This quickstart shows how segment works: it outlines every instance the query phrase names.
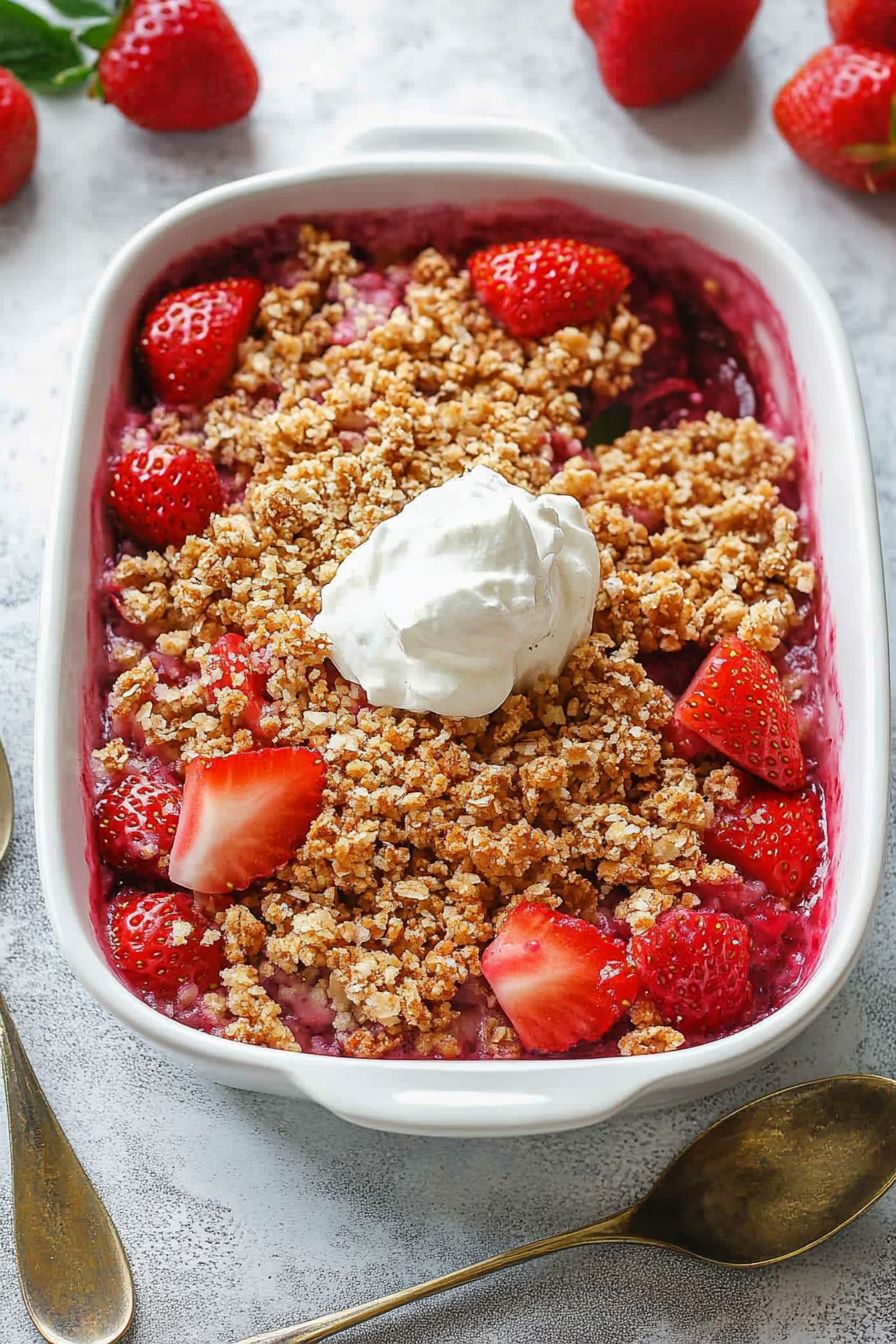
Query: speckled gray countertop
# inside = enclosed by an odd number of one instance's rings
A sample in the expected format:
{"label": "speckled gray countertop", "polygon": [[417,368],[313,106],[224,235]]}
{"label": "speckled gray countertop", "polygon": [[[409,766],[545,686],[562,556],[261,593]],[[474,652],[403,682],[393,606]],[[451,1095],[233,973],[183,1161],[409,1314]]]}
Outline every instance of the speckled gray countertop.
{"label": "speckled gray countertop", "polygon": [[[894,408],[896,200],[848,197],[802,168],[776,136],[768,110],[774,92],[804,58],[827,40],[822,0],[767,0],[747,48],[719,84],[679,106],[630,116],[609,101],[596,78],[591,49],[559,0],[231,0],[232,11],[261,65],[265,91],[250,121],[205,137],[149,137],[106,109],[75,99],[40,103],[43,144],[36,180],[0,217],[0,481],[0,730],[10,758],[20,806],[14,846],[0,883],[0,977],[31,1055],[60,1119],[110,1207],[132,1258],[139,1302],[132,1344],[220,1344],[350,1304],[611,1211],[633,1199],[680,1145],[722,1112],[769,1088],[836,1071],[896,1072],[896,862],[863,960],[830,1012],[748,1082],[702,1103],[554,1137],[460,1143],[386,1136],[354,1129],[309,1105],[226,1090],[175,1071],[113,1021],[77,984],[51,941],[37,876],[31,806],[32,687],[40,560],[54,454],[78,322],[103,265],[140,225],[188,194],[227,179],[315,158],[362,118],[372,125],[399,112],[516,113],[564,131],[578,147],[605,163],[711,190],[755,213],[795,244],[829,286],[847,327],[859,368],[874,449],[888,577],[896,577],[896,412]],[[839,1239],[786,1268],[734,1275],[648,1250],[603,1247],[541,1262],[363,1328],[350,1337],[363,1344],[773,1344],[869,1344],[896,1336],[896,1194]],[[36,1339],[18,1296],[9,1231],[10,1197],[5,1157],[0,1153],[0,1340],[20,1344]]]}

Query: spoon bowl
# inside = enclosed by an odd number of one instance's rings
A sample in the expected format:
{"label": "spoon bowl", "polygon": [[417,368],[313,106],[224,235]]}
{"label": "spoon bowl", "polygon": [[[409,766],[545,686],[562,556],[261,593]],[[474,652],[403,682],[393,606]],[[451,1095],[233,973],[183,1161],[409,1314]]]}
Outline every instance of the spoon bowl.
{"label": "spoon bowl", "polygon": [[704,1132],[676,1157],[639,1204],[605,1221],[526,1245],[448,1275],[324,1317],[243,1340],[240,1344],[309,1344],[395,1308],[526,1261],[568,1248],[610,1242],[646,1244],[677,1251],[729,1268],[756,1268],[787,1260],[817,1246],[860,1217],[896,1180],[896,1081],[868,1075],[843,1075],[798,1085],[765,1096],[733,1112]]}
{"label": "spoon bowl", "polygon": [[757,1267],[789,1259],[828,1239],[867,1210],[896,1180],[896,1081],[869,1076],[849,1075],[803,1084],[766,1096],[728,1115],[697,1138],[675,1159],[627,1219],[632,1237],[733,1267]]}

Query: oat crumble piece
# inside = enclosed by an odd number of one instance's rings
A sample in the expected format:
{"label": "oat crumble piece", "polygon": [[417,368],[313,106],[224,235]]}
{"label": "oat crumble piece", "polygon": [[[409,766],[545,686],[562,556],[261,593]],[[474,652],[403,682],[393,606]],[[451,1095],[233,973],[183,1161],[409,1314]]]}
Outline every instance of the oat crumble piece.
{"label": "oat crumble piece", "polygon": [[[430,247],[411,262],[402,302],[386,320],[341,344],[359,264],[347,243],[303,225],[292,282],[269,288],[262,302],[258,336],[246,341],[230,389],[196,416],[159,408],[137,435],[202,447],[246,489],[241,499],[178,549],[121,558],[106,583],[123,618],[150,633],[155,652],[123,645],[111,658],[118,674],[108,702],[113,740],[93,756],[110,776],[126,768],[128,727],[181,773],[190,760],[272,745],[303,745],[319,749],[329,767],[323,806],[295,860],[238,899],[218,921],[229,966],[221,975],[227,994],[204,996],[229,1038],[299,1051],[277,1000],[279,978],[318,976],[342,1052],[373,1059],[400,1047],[450,1058],[458,1053],[456,992],[480,971],[480,954],[515,903],[536,899],[592,920],[604,908],[642,932],[667,908],[699,904],[690,887],[731,876],[731,866],[708,861],[701,844],[715,804],[733,797],[730,767],[705,772],[671,756],[664,735],[672,702],[637,659],[640,654],[711,643],[732,630],[757,648],[772,650],[798,619],[814,579],[797,518],[778,494],[792,470],[794,449],[751,420],[730,421],[717,414],[667,431],[637,430],[552,474],[551,444],[576,448],[584,437],[579,392],[606,403],[625,391],[654,335],[623,304],[585,329],[566,328],[541,341],[516,341],[495,325],[472,293],[468,273]],[[463,720],[369,706],[360,688],[335,674],[309,624],[341,560],[414,497],[480,463],[532,492],[567,493],[580,500],[600,548],[603,580],[592,633],[555,680],[546,678],[483,718]],[[264,661],[270,705],[261,720],[262,743],[239,722],[246,698],[238,688],[213,690],[212,643],[225,631],[239,631]],[[638,999],[619,1051],[636,1055],[678,1048],[684,1039]],[[494,1003],[480,1032],[483,1054],[517,1058],[523,1047]],[[174,682],[163,675],[167,657],[179,658],[189,675]]]}
{"label": "oat crumble piece", "polygon": [[663,1053],[676,1050],[685,1044],[685,1036],[679,1031],[669,1026],[656,1025],[634,1029],[619,1039],[619,1053],[624,1056],[633,1056]]}

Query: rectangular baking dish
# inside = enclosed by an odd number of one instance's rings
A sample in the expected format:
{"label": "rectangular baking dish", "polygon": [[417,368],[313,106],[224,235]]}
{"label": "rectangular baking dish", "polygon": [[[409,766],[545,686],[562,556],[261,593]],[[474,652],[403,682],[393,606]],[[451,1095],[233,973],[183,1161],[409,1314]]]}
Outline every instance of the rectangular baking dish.
{"label": "rectangular baking dish", "polygon": [[[847,341],[832,302],[814,274],[793,250],[751,217],[705,194],[596,167],[546,131],[498,122],[392,127],[362,133],[336,163],[257,176],[208,191],[175,207],[138,233],[109,265],[86,314],[63,433],[43,577],[36,704],[35,801],[39,861],[49,915],[63,952],[87,989],[119,1020],[173,1060],[225,1085],[310,1098],[350,1121],[388,1131],[461,1137],[546,1132],[595,1123],[630,1107],[656,1107],[717,1089],[766,1059],[823,1011],[850,973],[872,918],[882,869],[887,809],[889,734],[888,644],[876,502],[862,406]],[[204,1035],[154,1012],[125,988],[106,963],[91,926],[85,816],[80,787],[84,694],[90,678],[88,623],[93,567],[91,524],[107,414],[119,398],[135,314],[147,288],[174,260],[223,237],[285,216],[448,203],[462,207],[553,198],[640,231],[656,228],[684,235],[751,274],[774,302],[783,327],[753,332],[773,371],[788,364],[778,347],[785,331],[798,382],[777,387],[778,400],[808,440],[806,492],[812,504],[827,616],[827,715],[836,726],[839,788],[833,801],[832,916],[824,950],[809,983],[777,1012],[731,1037],[672,1054],[631,1058],[558,1061],[375,1061],[283,1053]]]}

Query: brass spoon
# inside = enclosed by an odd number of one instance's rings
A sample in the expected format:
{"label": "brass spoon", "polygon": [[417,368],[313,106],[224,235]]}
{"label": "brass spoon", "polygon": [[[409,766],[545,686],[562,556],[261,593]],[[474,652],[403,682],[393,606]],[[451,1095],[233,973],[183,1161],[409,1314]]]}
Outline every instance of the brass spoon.
{"label": "brass spoon", "polygon": [[626,1211],[597,1224],[535,1242],[448,1275],[306,1323],[251,1337],[240,1344],[310,1344],[392,1309],[551,1252],[602,1242],[632,1242],[675,1250],[726,1267],[754,1268],[787,1260],[819,1245],[865,1212],[896,1179],[896,1081],[871,1076],[848,1075],[797,1085],[761,1098],[728,1115],[698,1137],[671,1164],[641,1202]]}
{"label": "brass spoon", "polygon": [[[30,1065],[8,1009],[0,993],[0,1041],[10,1143],[15,1244],[21,1289],[27,1310],[39,1333],[51,1344],[114,1344],[130,1325],[134,1308],[134,1292],[127,1260],[112,1221],[66,1139]],[[0,742],[0,862],[5,855],[11,837],[14,811],[12,784],[5,753]]]}

